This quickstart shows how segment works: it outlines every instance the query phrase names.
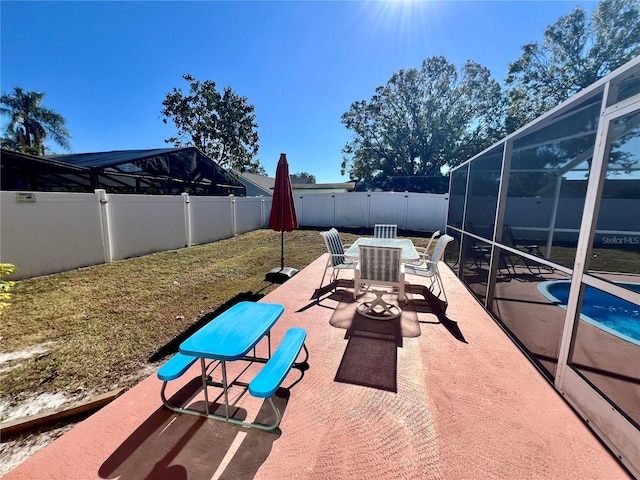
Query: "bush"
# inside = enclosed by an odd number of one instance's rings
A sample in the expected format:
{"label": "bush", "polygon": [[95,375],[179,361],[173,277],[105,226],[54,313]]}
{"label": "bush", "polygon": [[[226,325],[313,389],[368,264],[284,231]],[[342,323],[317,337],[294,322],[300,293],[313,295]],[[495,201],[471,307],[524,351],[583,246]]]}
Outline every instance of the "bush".
{"label": "bush", "polygon": [[10,305],[8,301],[12,295],[9,292],[13,286],[15,282],[3,279],[7,276],[14,272],[16,268],[14,265],[7,263],[0,263],[0,316],[6,307]]}

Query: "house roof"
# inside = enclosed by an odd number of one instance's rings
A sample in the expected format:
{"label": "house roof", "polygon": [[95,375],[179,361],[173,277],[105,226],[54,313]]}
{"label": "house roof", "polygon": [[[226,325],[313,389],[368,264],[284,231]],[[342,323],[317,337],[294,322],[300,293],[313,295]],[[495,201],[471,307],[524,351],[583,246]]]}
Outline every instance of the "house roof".
{"label": "house roof", "polygon": [[343,189],[352,190],[355,186],[356,182],[344,182],[340,183],[302,184],[292,184],[292,188],[296,190],[310,190],[333,189]]}
{"label": "house roof", "polygon": [[272,193],[275,182],[275,178],[253,173],[246,172],[242,172],[234,171],[235,174],[243,179],[259,188],[264,190],[267,192]]}
{"label": "house roof", "polygon": [[[275,182],[275,178],[248,172],[241,173],[237,171],[233,171],[239,177],[261,189],[272,194]],[[315,190],[338,189],[342,189],[353,190],[355,186],[355,182],[345,182],[341,183],[292,183],[292,189],[297,190]]]}

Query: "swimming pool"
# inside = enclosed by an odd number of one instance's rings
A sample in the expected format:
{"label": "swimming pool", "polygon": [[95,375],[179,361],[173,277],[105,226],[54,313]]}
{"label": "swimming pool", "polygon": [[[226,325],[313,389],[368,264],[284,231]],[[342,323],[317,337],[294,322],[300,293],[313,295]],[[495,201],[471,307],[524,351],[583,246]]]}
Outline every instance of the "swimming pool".
{"label": "swimming pool", "polygon": [[[634,304],[622,299],[592,287],[586,285],[581,312],[581,319],[625,340],[640,345],[640,306]],[[537,286],[539,292],[551,301],[566,309],[570,285],[570,280],[544,281]],[[640,293],[640,284],[632,283],[624,283],[624,287]]]}

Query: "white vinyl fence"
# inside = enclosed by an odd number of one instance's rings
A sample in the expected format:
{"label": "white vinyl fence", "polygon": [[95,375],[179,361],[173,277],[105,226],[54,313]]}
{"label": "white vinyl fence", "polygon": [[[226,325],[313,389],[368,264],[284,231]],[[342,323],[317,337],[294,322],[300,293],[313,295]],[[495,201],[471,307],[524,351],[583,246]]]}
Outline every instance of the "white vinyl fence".
{"label": "white vinyl fence", "polygon": [[448,204],[448,194],[436,194],[385,192],[350,192],[346,193],[337,193],[296,195],[294,199],[298,221],[301,226],[326,227],[337,227],[372,228],[376,224],[397,224],[399,229],[430,232],[439,229],[444,230],[446,223]]}
{"label": "white vinyl fence", "polygon": [[[14,264],[18,269],[10,278],[23,279],[194,245],[208,243],[262,228],[267,228],[272,199],[268,197],[212,197],[194,196],[106,194],[103,189],[92,193],[18,192],[0,192],[0,262]],[[445,227],[448,201],[448,195],[382,192],[368,193],[337,193],[296,195],[294,199],[300,226],[325,228],[334,227],[372,227],[377,223],[395,223],[401,229],[430,232]]]}

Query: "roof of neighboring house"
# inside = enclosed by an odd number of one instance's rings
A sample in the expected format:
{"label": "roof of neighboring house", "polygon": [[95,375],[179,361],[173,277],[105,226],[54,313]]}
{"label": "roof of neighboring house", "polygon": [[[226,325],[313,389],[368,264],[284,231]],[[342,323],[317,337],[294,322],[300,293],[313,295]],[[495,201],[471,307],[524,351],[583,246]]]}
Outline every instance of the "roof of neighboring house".
{"label": "roof of neighboring house", "polygon": [[253,173],[245,172],[241,172],[234,170],[233,172],[238,178],[242,182],[243,180],[251,184],[257,188],[264,191],[266,195],[272,195],[275,182],[275,178],[270,177]]}
{"label": "roof of neighboring house", "polygon": [[[275,178],[248,172],[241,173],[237,171],[233,171],[237,176],[268,192],[272,192],[275,184]],[[311,190],[332,189],[345,189],[350,190],[355,187],[355,182],[343,182],[341,183],[292,183],[292,189],[298,190],[307,189]]]}
{"label": "roof of neighboring house", "polygon": [[344,182],[340,183],[302,184],[292,184],[292,189],[299,190],[313,190],[336,189],[340,189],[353,190],[356,184],[355,182]]}

